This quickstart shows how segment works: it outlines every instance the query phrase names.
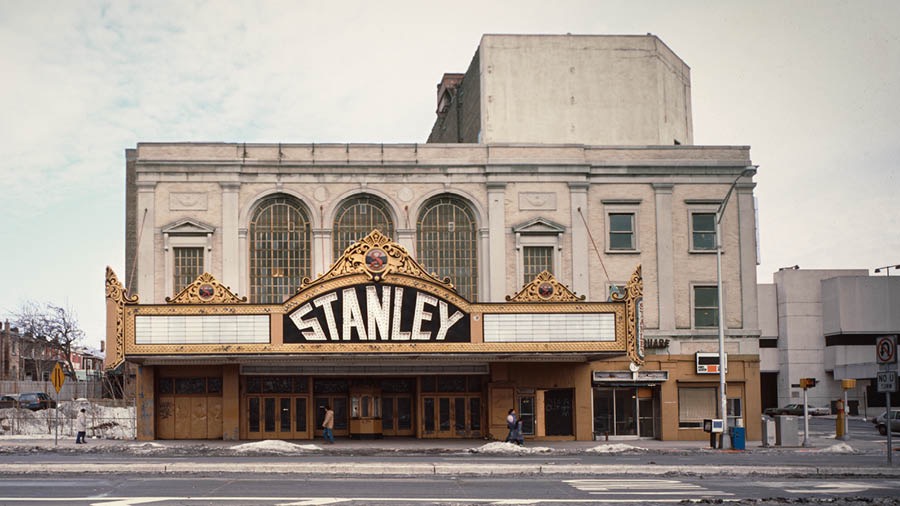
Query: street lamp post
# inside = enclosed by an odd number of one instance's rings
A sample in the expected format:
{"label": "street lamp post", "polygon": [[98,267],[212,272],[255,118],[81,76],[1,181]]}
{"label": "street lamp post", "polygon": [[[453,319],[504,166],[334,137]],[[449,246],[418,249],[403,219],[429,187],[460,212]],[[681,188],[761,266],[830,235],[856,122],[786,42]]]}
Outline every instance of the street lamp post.
{"label": "street lamp post", "polygon": [[[724,337],[724,302],[722,278],[722,245],[721,222],[726,207],[731,195],[739,180],[747,174],[755,171],[757,167],[747,167],[734,180],[716,211],[715,218],[717,285],[718,306],[717,310],[718,316],[718,348],[720,405],[719,410],[725,428],[727,429],[727,412],[725,344]],[[719,448],[724,449],[731,447],[729,438],[722,432]]]}
{"label": "street lamp post", "polygon": [[878,267],[874,269],[874,273],[880,273],[883,269],[885,272],[887,277],[891,276],[890,275],[890,269],[899,270],[900,270],[900,264],[896,265],[890,265],[886,266]]}

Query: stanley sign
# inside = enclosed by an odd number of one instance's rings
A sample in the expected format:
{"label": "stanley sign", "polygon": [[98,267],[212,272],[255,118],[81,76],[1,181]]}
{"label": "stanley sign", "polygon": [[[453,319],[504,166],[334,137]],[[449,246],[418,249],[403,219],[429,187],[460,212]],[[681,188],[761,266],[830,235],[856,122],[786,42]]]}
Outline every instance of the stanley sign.
{"label": "stanley sign", "polygon": [[301,305],[295,310],[285,315],[284,328],[284,343],[396,342],[446,342],[461,343],[470,342],[469,317],[456,306],[431,294],[408,287],[369,283],[335,290],[325,293]]}

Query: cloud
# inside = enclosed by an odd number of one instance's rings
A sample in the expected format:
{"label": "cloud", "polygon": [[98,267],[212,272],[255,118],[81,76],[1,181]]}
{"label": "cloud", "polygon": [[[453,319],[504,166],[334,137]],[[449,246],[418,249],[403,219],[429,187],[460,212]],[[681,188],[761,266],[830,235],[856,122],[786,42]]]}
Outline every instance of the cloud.
{"label": "cloud", "polygon": [[867,267],[898,262],[900,199],[896,199],[900,101],[894,87],[900,80],[900,34],[892,25],[900,15],[900,2],[868,1],[865,8],[841,1],[818,1],[814,6],[768,1],[739,4],[684,1],[675,8],[668,2],[533,1],[457,2],[449,5],[412,1],[362,2],[246,1],[6,1],[0,3],[0,47],[13,48],[4,52],[4,77],[0,82],[0,177],[5,195],[0,235],[5,247],[0,276],[7,288],[0,295],[0,315],[23,298],[69,298],[95,340],[103,331],[103,268],[110,263],[124,279],[124,151],[143,141],[305,142],[424,142],[434,119],[435,86],[444,72],[465,72],[483,33],[655,33],[692,67],[695,139],[698,144],[750,145],[752,159],[761,166],[757,177],[763,264],[758,269],[763,282],[780,266]]}

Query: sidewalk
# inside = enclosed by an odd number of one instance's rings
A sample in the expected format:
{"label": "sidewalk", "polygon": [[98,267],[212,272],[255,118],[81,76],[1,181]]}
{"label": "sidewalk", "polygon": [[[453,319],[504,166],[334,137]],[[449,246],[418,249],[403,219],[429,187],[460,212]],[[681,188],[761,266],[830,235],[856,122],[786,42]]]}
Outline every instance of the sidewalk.
{"label": "sidewalk", "polygon": [[[69,473],[211,474],[228,473],[260,473],[350,475],[397,475],[410,476],[457,475],[706,475],[746,476],[751,475],[824,477],[849,476],[868,476],[900,478],[900,467],[887,467],[884,440],[837,441],[831,436],[812,433],[810,446],[796,448],[762,447],[759,441],[748,441],[745,450],[714,450],[707,443],[695,441],[664,441],[640,439],[601,441],[532,441],[521,447],[505,443],[468,439],[437,440],[421,439],[339,440],[337,445],[324,445],[319,441],[177,441],[89,440],[87,445],[76,445],[71,437],[62,438],[55,444],[53,437],[0,437],[0,474]],[[893,460],[900,461],[900,451]]]}

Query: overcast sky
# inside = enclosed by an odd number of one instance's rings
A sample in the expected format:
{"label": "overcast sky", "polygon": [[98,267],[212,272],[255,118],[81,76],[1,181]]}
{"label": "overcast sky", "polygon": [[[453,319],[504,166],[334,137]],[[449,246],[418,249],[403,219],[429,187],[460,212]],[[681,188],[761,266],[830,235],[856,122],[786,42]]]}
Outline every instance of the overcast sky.
{"label": "overcast sky", "polygon": [[565,1],[291,1],[66,1],[0,0],[0,284],[0,319],[30,300],[67,306],[76,313],[92,347],[104,338],[104,269],[109,264],[124,280],[124,151],[143,141],[295,142],[425,142],[434,119],[436,84],[444,72],[465,72],[483,33],[656,34],[691,67],[694,138],[697,145],[749,145],[757,173],[761,261],[758,281],[769,283],[778,267],[871,269],[900,262],[900,28],[900,2],[894,1]]}

